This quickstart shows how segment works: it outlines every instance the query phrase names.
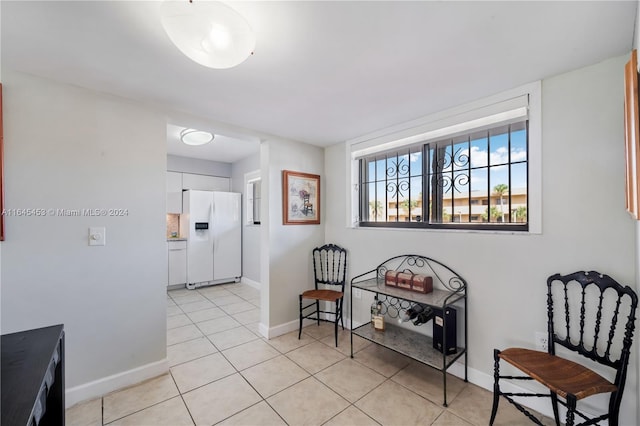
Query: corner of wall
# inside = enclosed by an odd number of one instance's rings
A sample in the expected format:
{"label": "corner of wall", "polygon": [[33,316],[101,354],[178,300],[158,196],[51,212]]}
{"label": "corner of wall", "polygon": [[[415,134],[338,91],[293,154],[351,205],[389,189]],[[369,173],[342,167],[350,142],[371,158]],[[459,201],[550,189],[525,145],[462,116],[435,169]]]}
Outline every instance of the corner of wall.
{"label": "corner of wall", "polygon": [[634,27],[634,36],[632,42],[632,49],[637,49],[640,45],[640,32],[638,26],[639,28],[640,18],[640,1],[636,1],[636,13]]}

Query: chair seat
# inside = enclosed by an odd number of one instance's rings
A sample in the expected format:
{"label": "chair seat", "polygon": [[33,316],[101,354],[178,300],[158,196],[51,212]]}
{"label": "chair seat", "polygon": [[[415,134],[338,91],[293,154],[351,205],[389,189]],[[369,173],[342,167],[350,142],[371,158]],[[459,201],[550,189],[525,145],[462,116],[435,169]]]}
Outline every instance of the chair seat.
{"label": "chair seat", "polygon": [[500,352],[499,357],[535,379],[563,398],[570,394],[575,395],[577,400],[599,393],[612,392],[617,390],[616,386],[601,376],[586,367],[569,360],[543,352],[521,348],[509,348]]}
{"label": "chair seat", "polygon": [[308,290],[303,292],[301,296],[305,299],[315,299],[325,301],[334,302],[339,299],[343,297],[343,292],[332,290],[317,290]]}

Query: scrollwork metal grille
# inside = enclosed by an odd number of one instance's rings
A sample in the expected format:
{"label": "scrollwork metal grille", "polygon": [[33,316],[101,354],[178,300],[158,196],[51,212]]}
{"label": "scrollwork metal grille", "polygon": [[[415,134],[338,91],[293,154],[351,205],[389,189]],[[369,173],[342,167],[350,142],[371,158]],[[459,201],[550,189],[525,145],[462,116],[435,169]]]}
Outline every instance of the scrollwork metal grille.
{"label": "scrollwork metal grille", "polygon": [[425,143],[395,151],[374,155],[360,160],[359,190],[361,226],[442,227],[473,229],[498,229],[527,230],[528,188],[528,120],[523,120],[489,129]]}
{"label": "scrollwork metal grille", "polygon": [[405,221],[410,222],[421,222],[423,217],[422,197],[423,165],[421,147],[414,147],[409,149],[372,157],[361,163],[360,196],[360,214],[367,221],[384,223]]}

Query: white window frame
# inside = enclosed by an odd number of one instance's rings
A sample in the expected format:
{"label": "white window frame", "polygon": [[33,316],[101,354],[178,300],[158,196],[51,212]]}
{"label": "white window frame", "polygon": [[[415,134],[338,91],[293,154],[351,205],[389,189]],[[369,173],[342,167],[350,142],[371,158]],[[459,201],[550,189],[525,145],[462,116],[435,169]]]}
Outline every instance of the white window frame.
{"label": "white window frame", "polygon": [[[359,228],[359,196],[358,192],[359,176],[359,160],[354,157],[364,153],[379,152],[400,146],[406,146],[424,139],[424,135],[439,134],[443,131],[453,134],[453,129],[464,128],[465,124],[481,118],[496,115],[496,108],[503,109],[514,99],[528,95],[528,166],[529,170],[528,183],[528,231],[472,230],[436,229],[422,228],[418,230],[433,232],[492,232],[501,233],[508,232],[520,234],[542,234],[542,111],[541,100],[541,81],[537,81],[489,97],[412,121],[384,129],[346,142],[346,162],[350,165],[351,177],[347,184],[347,212],[346,223],[348,228]],[[389,229],[367,227],[365,229]],[[418,229],[410,228],[414,231]]]}
{"label": "white window frame", "polygon": [[[246,202],[245,203],[245,226],[260,226],[260,224],[254,223],[254,185],[261,182],[261,176],[260,169],[252,172],[246,173],[244,178],[245,182],[245,186],[246,190],[245,195]],[[258,201],[259,203],[261,198],[259,198]]]}

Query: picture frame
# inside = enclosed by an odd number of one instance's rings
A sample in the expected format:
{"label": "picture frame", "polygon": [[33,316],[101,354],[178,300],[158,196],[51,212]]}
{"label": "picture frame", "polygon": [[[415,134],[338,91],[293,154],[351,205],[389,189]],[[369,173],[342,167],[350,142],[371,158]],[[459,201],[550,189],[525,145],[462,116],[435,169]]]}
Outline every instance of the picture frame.
{"label": "picture frame", "polygon": [[639,113],[638,70],[637,50],[633,49],[631,57],[625,66],[625,74],[624,85],[625,89],[624,102],[625,143],[626,165],[625,163],[626,175],[626,209],[634,219],[638,220],[640,213],[640,177],[638,168],[640,159],[640,132]]}
{"label": "picture frame", "polygon": [[307,225],[320,224],[320,208],[321,204],[320,181],[320,175],[284,170],[283,171],[283,225]]}

